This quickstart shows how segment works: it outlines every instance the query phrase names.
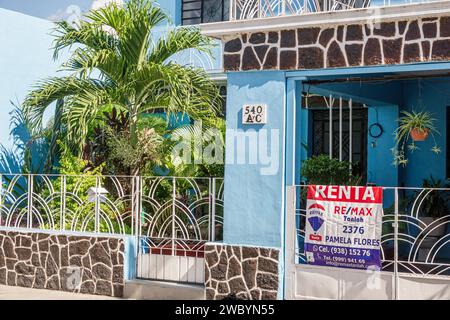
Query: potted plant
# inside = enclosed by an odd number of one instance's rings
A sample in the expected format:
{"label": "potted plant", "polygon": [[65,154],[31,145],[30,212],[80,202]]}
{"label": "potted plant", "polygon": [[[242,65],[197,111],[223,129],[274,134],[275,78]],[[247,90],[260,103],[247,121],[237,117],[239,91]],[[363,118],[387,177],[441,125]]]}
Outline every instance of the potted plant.
{"label": "potted plant", "polygon": [[[415,142],[421,141],[425,141],[430,134],[433,139],[434,145],[430,150],[436,154],[441,152],[441,151],[436,142],[434,134],[440,134],[434,125],[435,120],[430,112],[424,111],[419,112],[413,111],[410,112],[406,111],[402,111],[402,116],[398,119],[399,125],[394,133],[396,142],[395,146],[392,150],[394,157],[394,164],[397,165],[399,164],[406,165],[408,161],[406,157],[405,146],[411,152],[419,149]],[[411,139],[411,143],[408,143]]]}

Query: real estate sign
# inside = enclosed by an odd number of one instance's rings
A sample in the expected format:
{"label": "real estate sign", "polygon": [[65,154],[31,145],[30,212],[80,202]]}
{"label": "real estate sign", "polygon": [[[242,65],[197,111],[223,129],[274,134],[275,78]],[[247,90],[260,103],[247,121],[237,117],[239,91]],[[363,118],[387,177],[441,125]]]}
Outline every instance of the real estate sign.
{"label": "real estate sign", "polygon": [[306,259],[309,264],[361,269],[376,268],[381,268],[380,254],[382,219],[383,212],[382,203],[382,187],[341,186],[317,186],[308,186],[307,201],[305,244]]}

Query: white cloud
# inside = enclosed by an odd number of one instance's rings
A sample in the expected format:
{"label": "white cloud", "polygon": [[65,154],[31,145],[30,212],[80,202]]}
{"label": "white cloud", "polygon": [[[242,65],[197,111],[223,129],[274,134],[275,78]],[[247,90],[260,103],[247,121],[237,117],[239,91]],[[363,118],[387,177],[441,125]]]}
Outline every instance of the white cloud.
{"label": "white cloud", "polygon": [[121,6],[122,4],[123,6],[123,0],[96,0],[92,3],[91,8],[91,9],[96,10],[105,7],[109,4],[114,2]]}
{"label": "white cloud", "polygon": [[66,20],[70,22],[71,23],[80,19],[82,14],[81,8],[79,6],[75,5],[71,5],[64,9],[60,9],[48,17],[47,18],[48,20],[53,21],[59,21]]}
{"label": "white cloud", "polygon": [[56,22],[56,21],[60,21],[65,19],[67,15],[65,11],[66,10],[59,9],[58,11],[54,13],[47,17],[48,20]]}

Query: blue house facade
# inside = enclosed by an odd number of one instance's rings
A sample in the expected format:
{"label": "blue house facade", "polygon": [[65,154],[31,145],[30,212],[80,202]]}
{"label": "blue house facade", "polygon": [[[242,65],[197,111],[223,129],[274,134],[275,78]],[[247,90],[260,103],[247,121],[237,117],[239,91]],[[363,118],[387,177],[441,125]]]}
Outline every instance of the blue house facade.
{"label": "blue house facade", "polygon": [[[322,154],[357,165],[365,183],[385,187],[417,188],[435,182],[434,187],[443,187],[448,176],[448,129],[449,84],[448,73],[450,54],[449,2],[406,3],[399,1],[389,3],[328,1],[269,1],[265,3],[235,0],[231,2],[230,21],[201,24],[202,33],[222,40],[224,48],[223,61],[228,83],[227,112],[227,129],[240,131],[244,134],[268,132],[279,132],[276,143],[270,143],[269,152],[279,154],[279,171],[266,175],[262,174],[263,163],[240,165],[234,159],[236,152],[226,152],[227,162],[225,174],[224,244],[231,245],[264,246],[279,252],[279,278],[263,278],[257,285],[264,288],[271,280],[278,281],[278,297],[293,298],[289,293],[309,280],[292,280],[290,267],[292,250],[285,236],[295,227],[285,220],[290,204],[286,197],[286,187],[304,183],[301,171],[303,160]],[[395,140],[395,134],[402,111],[429,111],[435,120],[434,124],[439,134],[416,144],[419,150],[406,150],[407,165],[395,164],[398,147]],[[244,105],[262,105],[267,106],[267,122],[257,125],[242,124],[242,112]],[[385,191],[385,207],[393,207],[394,188]],[[438,256],[448,259],[448,242],[443,241]],[[227,146],[234,149],[234,136],[227,135]],[[220,290],[213,289],[210,296],[221,298]],[[297,228],[300,245],[302,240],[302,230]],[[246,157],[250,149],[245,149]],[[259,269],[257,275],[264,274]]]}

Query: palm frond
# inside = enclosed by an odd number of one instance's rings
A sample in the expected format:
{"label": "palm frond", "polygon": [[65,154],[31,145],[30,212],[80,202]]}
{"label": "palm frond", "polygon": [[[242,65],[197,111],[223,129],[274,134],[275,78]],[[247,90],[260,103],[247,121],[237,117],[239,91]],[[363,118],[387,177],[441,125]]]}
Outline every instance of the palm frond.
{"label": "palm frond", "polygon": [[53,57],[56,61],[61,50],[72,47],[74,45],[79,45],[88,47],[93,49],[100,50],[102,49],[117,50],[118,40],[115,36],[108,32],[100,25],[93,24],[85,21],[81,22],[80,26],[76,28],[71,25],[66,21],[56,22],[56,26],[54,30],[54,34],[56,38],[53,45],[54,52]]}
{"label": "palm frond", "polygon": [[177,28],[168,32],[166,36],[161,37],[152,48],[148,55],[147,60],[156,63],[163,63],[175,54],[188,49],[194,49],[211,54],[211,50],[213,46],[213,43],[211,39],[202,35],[197,27],[184,27],[180,28]]}
{"label": "palm frond", "polygon": [[34,90],[29,93],[25,99],[23,106],[24,115],[28,123],[32,124],[33,127],[42,127],[42,118],[46,109],[55,101],[59,99],[64,99],[71,96],[80,95],[80,99],[86,99],[86,93],[90,97],[103,96],[106,92],[106,88],[103,82],[93,79],[84,79],[73,77],[55,77],[40,82],[36,85]]}
{"label": "palm frond", "polygon": [[[145,112],[153,108],[164,108],[169,116],[178,113],[186,114],[196,119],[202,119],[205,117],[212,116],[218,112],[220,108],[220,94],[218,88],[203,70],[197,68],[180,66],[179,64],[169,63],[171,64],[158,66],[160,73],[160,77],[158,81],[153,81],[153,92],[158,93],[155,95],[148,94],[146,90],[142,91],[140,96],[142,108],[140,112]],[[155,70],[155,68],[150,68],[147,70]]]}
{"label": "palm frond", "polygon": [[48,148],[47,156],[45,160],[44,169],[43,168],[44,173],[51,173],[55,160],[59,154],[58,145],[58,141],[61,136],[62,130],[62,119],[63,113],[64,101],[65,100],[61,99],[57,101],[55,109],[55,114],[51,130],[51,137]]}
{"label": "palm frond", "polygon": [[82,77],[88,77],[94,69],[100,72],[99,77],[103,80],[109,80],[116,83],[121,82],[127,79],[127,65],[125,60],[120,56],[108,49],[94,50],[90,48],[77,48],[67,62],[62,65],[68,69],[66,70],[75,72]]}

